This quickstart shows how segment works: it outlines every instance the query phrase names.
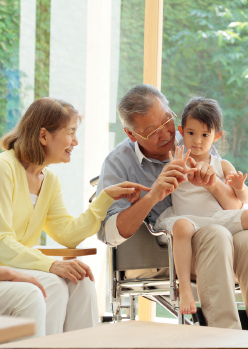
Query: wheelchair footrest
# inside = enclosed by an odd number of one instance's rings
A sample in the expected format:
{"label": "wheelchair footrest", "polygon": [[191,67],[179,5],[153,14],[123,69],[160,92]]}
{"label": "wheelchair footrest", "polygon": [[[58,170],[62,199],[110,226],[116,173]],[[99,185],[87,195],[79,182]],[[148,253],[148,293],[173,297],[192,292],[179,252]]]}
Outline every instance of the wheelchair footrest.
{"label": "wheelchair footrest", "polygon": [[199,317],[197,313],[198,312],[192,314],[192,320],[194,324],[195,325],[196,325],[200,326],[200,322]]}
{"label": "wheelchair footrest", "polygon": [[114,321],[113,316],[101,316],[100,319],[102,323],[110,322]]}
{"label": "wheelchair footrest", "polygon": [[[202,309],[199,307],[197,307],[197,314],[196,312],[198,319],[199,325],[202,326],[207,326],[206,321],[203,314]],[[194,323],[194,318],[193,321]]]}

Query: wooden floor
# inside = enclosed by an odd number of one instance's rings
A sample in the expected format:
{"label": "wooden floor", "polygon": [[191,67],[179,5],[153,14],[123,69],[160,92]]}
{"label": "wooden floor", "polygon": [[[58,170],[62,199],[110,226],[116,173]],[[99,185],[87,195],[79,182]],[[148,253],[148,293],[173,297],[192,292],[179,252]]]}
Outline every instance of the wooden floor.
{"label": "wooden floor", "polygon": [[40,338],[32,339],[1,345],[0,348],[93,348],[186,348],[219,348],[248,347],[248,331],[221,329],[216,328],[204,327],[181,325],[165,324],[149,322],[127,321],[120,323],[103,325],[93,328],[69,332],[57,335],[53,335]]}

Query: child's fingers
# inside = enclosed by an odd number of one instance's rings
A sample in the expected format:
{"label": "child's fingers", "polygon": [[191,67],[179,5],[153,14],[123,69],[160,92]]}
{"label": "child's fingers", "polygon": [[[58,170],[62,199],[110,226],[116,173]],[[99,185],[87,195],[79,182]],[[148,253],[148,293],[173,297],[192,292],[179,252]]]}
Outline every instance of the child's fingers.
{"label": "child's fingers", "polygon": [[183,159],[185,162],[185,164],[188,160],[188,158],[190,154],[191,150],[189,149],[185,155]]}
{"label": "child's fingers", "polygon": [[193,158],[189,157],[188,156],[188,160],[187,158],[189,164],[191,168],[195,168],[196,164],[196,162]]}
{"label": "child's fingers", "polygon": [[243,183],[244,183],[247,177],[247,173],[246,173],[243,178]]}
{"label": "child's fingers", "polygon": [[175,150],[175,159],[178,159],[179,147],[177,146]]}
{"label": "child's fingers", "polygon": [[234,178],[235,175],[237,175],[237,173],[232,171],[233,172],[231,172],[225,177],[230,179]]}
{"label": "child's fingers", "polygon": [[195,172],[199,170],[196,168],[188,168],[190,169],[186,169],[184,172],[184,174],[194,173]]}
{"label": "child's fingers", "polygon": [[169,157],[171,163],[173,160],[172,154],[170,150],[169,153]]}
{"label": "child's fingers", "polygon": [[183,159],[184,147],[184,145],[182,145],[180,149],[180,151],[179,158],[182,159]]}

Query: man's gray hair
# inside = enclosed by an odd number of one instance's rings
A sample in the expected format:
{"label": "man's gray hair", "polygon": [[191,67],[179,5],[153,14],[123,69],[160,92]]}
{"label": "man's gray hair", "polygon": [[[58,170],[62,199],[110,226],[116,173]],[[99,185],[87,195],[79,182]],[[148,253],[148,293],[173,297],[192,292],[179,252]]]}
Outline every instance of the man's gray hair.
{"label": "man's gray hair", "polygon": [[155,104],[155,97],[157,97],[166,105],[170,104],[169,103],[165,96],[154,86],[149,84],[141,84],[134,87],[130,90],[127,93],[121,100],[118,106],[118,111],[123,127],[129,130],[135,129],[135,126],[133,118],[138,115],[146,115],[151,107]]}

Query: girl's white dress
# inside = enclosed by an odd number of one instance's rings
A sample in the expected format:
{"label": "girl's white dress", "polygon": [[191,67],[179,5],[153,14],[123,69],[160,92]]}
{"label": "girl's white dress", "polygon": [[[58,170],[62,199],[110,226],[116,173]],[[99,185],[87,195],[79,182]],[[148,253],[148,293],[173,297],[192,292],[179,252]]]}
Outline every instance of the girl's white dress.
{"label": "girl's white dress", "polygon": [[[160,215],[156,221],[155,228],[156,230],[165,229],[173,233],[173,224],[179,219],[189,219],[195,227],[195,231],[199,230],[201,227],[212,224],[216,224],[224,226],[233,234],[243,230],[241,223],[241,215],[244,209],[238,210],[223,210],[219,203],[211,193],[206,189],[202,187],[198,187],[192,184],[188,181],[187,181],[180,184],[177,189],[172,194],[172,206],[168,208]],[[225,179],[221,164],[221,158],[211,155],[211,160],[210,164],[215,168],[217,177],[219,177],[225,183]]]}

